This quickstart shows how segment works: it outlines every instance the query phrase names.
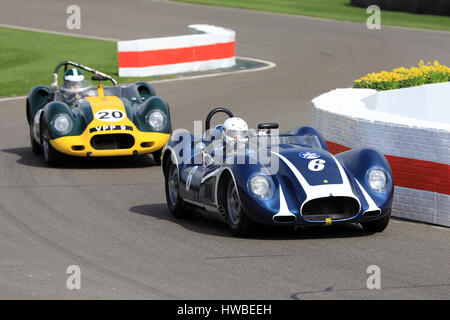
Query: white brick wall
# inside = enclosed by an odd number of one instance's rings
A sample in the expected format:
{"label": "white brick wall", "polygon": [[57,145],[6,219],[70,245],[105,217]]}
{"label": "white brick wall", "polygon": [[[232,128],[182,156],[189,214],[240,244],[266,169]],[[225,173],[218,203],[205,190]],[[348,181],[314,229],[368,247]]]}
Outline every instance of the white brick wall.
{"label": "white brick wall", "polygon": [[401,126],[391,123],[373,122],[363,119],[350,118],[349,116],[341,115],[313,107],[313,113],[312,122],[314,127],[321,132],[325,139],[353,148],[370,146],[385,154],[401,157],[410,158],[441,163],[446,164],[450,164],[450,132],[437,129],[429,129]]}
{"label": "white brick wall", "polygon": [[[413,125],[409,126],[403,123],[386,122],[380,121],[379,115],[376,121],[372,121],[367,117],[361,117],[362,111],[355,112],[356,116],[351,116],[348,111],[342,115],[340,105],[333,109],[330,105],[331,98],[321,99],[315,98],[313,102],[312,117],[312,124],[323,136],[325,140],[331,141],[350,148],[369,147],[376,149],[383,154],[406,158],[435,162],[446,165],[450,165],[450,124],[448,130],[443,129],[441,125],[436,128],[426,128]],[[450,226],[450,195],[395,186],[392,215],[397,217],[446,226]],[[449,172],[441,172],[445,180],[445,174],[449,180]],[[352,107],[347,108],[359,107],[353,101]],[[321,106],[325,100],[326,106]],[[372,109],[369,115],[373,115]]]}
{"label": "white brick wall", "polygon": [[395,186],[394,197],[392,211],[393,216],[419,221],[446,226],[450,226],[450,196],[448,195],[419,190]]}

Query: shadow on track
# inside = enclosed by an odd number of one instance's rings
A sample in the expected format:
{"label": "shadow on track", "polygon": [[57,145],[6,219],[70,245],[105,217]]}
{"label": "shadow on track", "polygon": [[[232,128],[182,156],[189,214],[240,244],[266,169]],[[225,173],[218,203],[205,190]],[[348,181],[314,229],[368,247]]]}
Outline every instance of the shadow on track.
{"label": "shadow on track", "polygon": [[[139,155],[135,156],[107,157],[88,158],[64,156],[64,160],[62,165],[55,169],[103,169],[126,168],[137,168],[157,166],[150,155]],[[16,162],[22,165],[44,168],[48,166],[42,155],[37,155],[32,152],[30,147],[22,147],[16,148],[2,149],[1,151],[7,153],[18,155],[19,157]]]}
{"label": "shadow on track", "polygon": [[[303,240],[348,238],[369,236],[372,234],[366,232],[357,224],[345,224],[343,225],[337,225],[326,227],[309,227],[295,230],[291,227],[261,226],[256,234],[246,237],[247,239],[266,240]],[[239,238],[233,235],[226,224],[215,220],[206,218],[198,212],[195,212],[191,218],[183,219],[176,219],[172,216],[165,203],[161,204],[152,204],[136,206],[130,208],[130,212],[150,217],[166,220],[178,224],[188,230],[199,233],[222,237],[235,238]]]}
{"label": "shadow on track", "polygon": [[192,217],[185,219],[178,219],[174,218],[168,209],[166,203],[159,203],[157,204],[152,204],[136,206],[130,208],[130,212],[146,216],[168,221],[172,223],[178,224],[188,230],[199,233],[223,237],[233,237],[226,224],[220,222],[212,219],[207,219],[195,212]]}

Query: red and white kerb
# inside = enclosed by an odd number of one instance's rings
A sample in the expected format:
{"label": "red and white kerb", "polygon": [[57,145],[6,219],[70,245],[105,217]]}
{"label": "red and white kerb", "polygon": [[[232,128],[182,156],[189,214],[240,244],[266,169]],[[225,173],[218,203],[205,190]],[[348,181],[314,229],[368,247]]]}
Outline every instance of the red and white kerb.
{"label": "red and white kerb", "polygon": [[231,67],[235,65],[235,32],[231,30],[219,27],[208,25],[189,25],[190,30],[196,34],[181,36],[156,38],[126,41],[118,41],[119,77],[128,76],[139,77],[174,74],[179,73],[200,71]]}

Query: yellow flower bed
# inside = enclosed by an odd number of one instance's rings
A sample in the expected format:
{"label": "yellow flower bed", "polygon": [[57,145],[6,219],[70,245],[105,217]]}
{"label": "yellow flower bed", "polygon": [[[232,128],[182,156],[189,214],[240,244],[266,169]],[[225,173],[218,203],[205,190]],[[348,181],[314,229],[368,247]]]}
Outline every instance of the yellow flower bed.
{"label": "yellow flower bed", "polygon": [[440,65],[438,61],[434,61],[434,63],[429,62],[425,64],[421,59],[417,67],[412,67],[408,69],[404,67],[400,67],[393,70],[391,72],[383,71],[379,73],[370,73],[354,82],[354,88],[369,88],[379,90],[387,90],[410,87],[433,83],[445,82],[450,81],[450,68],[444,65]]}

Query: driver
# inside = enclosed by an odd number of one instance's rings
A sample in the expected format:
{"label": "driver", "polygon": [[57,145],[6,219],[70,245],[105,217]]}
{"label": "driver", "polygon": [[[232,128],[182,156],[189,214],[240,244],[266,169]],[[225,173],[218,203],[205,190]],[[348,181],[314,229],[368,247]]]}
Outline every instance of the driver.
{"label": "driver", "polygon": [[80,98],[79,93],[84,89],[85,83],[85,79],[83,73],[79,70],[75,68],[72,68],[67,70],[64,74],[64,86],[65,92],[64,96],[66,103],[70,105],[76,100]]}
{"label": "driver", "polygon": [[79,70],[75,68],[72,68],[67,70],[64,74],[64,87],[69,90],[72,91],[79,91],[83,88],[84,82],[84,77],[83,73]]}
{"label": "driver", "polygon": [[248,139],[248,126],[246,122],[242,119],[237,117],[231,117],[224,121],[222,131],[223,138],[227,145],[233,145],[239,143],[238,145],[243,145]]}
{"label": "driver", "polygon": [[[205,153],[212,156],[213,163],[215,163],[223,161],[224,152],[230,152],[233,154],[239,150],[245,150],[246,143],[248,140],[249,132],[247,123],[243,119],[236,117],[231,117],[224,121],[222,125],[222,130],[220,136],[212,141],[213,142],[206,147]],[[235,144],[238,147],[235,151]]]}

